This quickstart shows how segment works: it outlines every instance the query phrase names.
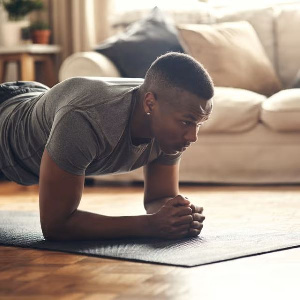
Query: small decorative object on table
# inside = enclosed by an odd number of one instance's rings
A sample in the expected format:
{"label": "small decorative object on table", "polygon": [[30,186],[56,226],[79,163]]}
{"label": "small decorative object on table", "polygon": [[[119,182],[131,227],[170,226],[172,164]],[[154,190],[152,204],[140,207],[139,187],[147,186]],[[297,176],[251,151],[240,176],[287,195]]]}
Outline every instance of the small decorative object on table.
{"label": "small decorative object on table", "polygon": [[49,27],[48,23],[41,21],[37,21],[33,23],[32,23],[30,27],[31,35],[33,43],[40,44],[49,44],[51,32]]}

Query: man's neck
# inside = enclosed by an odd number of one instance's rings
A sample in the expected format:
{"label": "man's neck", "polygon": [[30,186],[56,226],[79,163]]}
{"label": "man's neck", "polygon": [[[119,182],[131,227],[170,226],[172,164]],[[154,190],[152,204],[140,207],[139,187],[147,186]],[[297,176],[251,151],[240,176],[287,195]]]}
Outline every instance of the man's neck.
{"label": "man's neck", "polygon": [[135,93],[135,98],[136,96],[134,109],[131,120],[130,127],[132,142],[135,145],[137,145],[149,142],[149,141],[152,137],[150,125],[149,118],[145,113],[143,106],[143,95],[140,90],[139,88]]}

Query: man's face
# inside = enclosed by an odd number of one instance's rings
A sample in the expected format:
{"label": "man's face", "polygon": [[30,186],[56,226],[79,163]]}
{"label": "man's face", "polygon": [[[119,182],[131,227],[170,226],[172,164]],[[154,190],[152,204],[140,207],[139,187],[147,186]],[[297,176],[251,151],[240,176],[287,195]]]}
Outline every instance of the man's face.
{"label": "man's face", "polygon": [[165,95],[156,95],[156,105],[151,114],[152,118],[151,127],[153,135],[158,142],[163,152],[170,154],[175,154],[179,152],[183,152],[190,144],[196,142],[199,128],[203,122],[207,120],[208,116],[202,113],[209,111],[211,106],[211,100],[207,101],[200,98],[188,92],[182,90],[174,94],[171,96],[177,98],[173,100],[167,101],[161,97]]}

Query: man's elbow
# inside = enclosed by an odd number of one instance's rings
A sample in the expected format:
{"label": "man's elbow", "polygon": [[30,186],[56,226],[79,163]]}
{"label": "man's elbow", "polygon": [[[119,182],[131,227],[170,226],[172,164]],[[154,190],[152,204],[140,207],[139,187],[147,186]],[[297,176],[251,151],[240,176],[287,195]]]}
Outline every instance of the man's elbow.
{"label": "man's elbow", "polygon": [[60,224],[49,224],[42,222],[41,223],[41,227],[44,238],[48,241],[62,241],[67,240],[65,233],[64,235],[65,229],[64,231],[64,226]]}

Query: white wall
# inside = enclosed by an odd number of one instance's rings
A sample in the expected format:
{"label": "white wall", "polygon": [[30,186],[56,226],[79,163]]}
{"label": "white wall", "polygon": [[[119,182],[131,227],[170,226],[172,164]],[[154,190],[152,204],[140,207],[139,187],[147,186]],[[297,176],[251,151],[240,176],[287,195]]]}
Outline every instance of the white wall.
{"label": "white wall", "polygon": [[2,35],[3,37],[2,29],[2,25],[4,22],[6,18],[5,14],[3,10],[3,8],[4,7],[0,6],[0,44],[1,46],[3,42],[2,41]]}
{"label": "white wall", "polygon": [[[15,63],[9,63],[7,69],[5,81],[13,81],[17,80],[17,64]],[[0,46],[4,45],[3,44],[3,25],[7,20],[7,14],[4,10],[2,6],[0,6]]]}

